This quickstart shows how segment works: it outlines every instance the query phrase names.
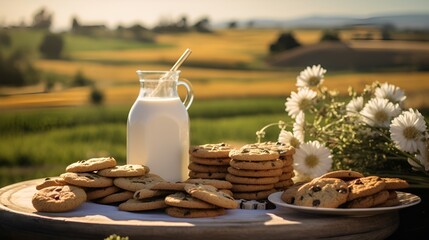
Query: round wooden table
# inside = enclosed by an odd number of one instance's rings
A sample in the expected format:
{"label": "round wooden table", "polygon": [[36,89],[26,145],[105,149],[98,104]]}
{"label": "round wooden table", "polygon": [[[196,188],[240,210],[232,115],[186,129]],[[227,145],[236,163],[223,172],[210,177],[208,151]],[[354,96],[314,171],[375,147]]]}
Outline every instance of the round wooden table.
{"label": "round wooden table", "polygon": [[315,239],[319,238],[340,239],[384,239],[393,233],[398,226],[399,220],[397,211],[368,216],[355,217],[309,214],[299,212],[289,209],[279,208],[271,210],[243,210],[239,209],[227,210],[227,214],[223,216],[212,218],[186,219],[170,217],[162,211],[139,212],[135,213],[119,211],[116,206],[109,206],[88,202],[73,211],[65,213],[38,213],[31,204],[31,198],[36,191],[35,186],[44,179],[36,179],[7,186],[0,189],[0,236],[8,237],[5,239],[97,239],[101,240],[113,234],[128,236],[130,240],[141,239],[246,239]]}

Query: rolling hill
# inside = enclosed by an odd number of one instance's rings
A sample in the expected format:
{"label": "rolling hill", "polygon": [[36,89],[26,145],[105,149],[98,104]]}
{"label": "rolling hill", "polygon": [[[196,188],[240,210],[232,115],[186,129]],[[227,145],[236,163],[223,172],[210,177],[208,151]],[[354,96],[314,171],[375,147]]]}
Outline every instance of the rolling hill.
{"label": "rolling hill", "polygon": [[303,67],[315,64],[320,64],[329,69],[356,70],[374,70],[380,68],[394,68],[398,67],[406,69],[410,69],[425,70],[429,69],[429,45],[424,43],[407,43],[391,41],[374,41],[370,42],[366,41],[361,43],[357,42],[346,43],[342,42],[323,42],[316,44],[304,46],[300,47],[271,56],[268,61],[270,65],[278,67]]}
{"label": "rolling hill", "polygon": [[[429,13],[416,13],[414,14],[376,15],[369,17],[334,16],[310,16],[301,18],[282,20],[284,19],[251,19],[244,21],[238,21],[238,26],[247,26],[251,21],[253,26],[253,27],[262,28],[334,28],[358,25],[374,25],[378,26],[389,25],[393,26],[398,29],[429,30]],[[228,23],[220,23],[214,26],[217,27],[226,27]]]}

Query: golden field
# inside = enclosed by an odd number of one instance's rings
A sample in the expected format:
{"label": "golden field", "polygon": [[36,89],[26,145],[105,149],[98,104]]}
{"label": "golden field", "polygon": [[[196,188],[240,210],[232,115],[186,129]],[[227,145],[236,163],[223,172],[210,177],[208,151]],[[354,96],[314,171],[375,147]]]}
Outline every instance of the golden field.
{"label": "golden field", "polygon": [[[182,76],[192,82],[196,99],[228,98],[254,96],[281,96],[288,97],[291,91],[296,90],[295,83],[296,77],[302,69],[281,68],[273,68],[266,65],[265,60],[268,56],[268,45],[275,40],[281,30],[277,29],[263,29],[239,30],[221,30],[212,34],[200,33],[172,34],[162,34],[158,36],[157,43],[162,44],[168,47],[124,50],[77,51],[68,53],[69,60],[50,60],[38,59],[34,61],[36,68],[44,72],[54,73],[58,76],[70,79],[79,71],[95,82],[97,87],[105,93],[105,104],[121,104],[128,105],[133,102],[138,93],[139,87],[136,70],[168,70],[175,61],[186,48],[190,48],[194,51],[181,68]],[[414,107],[429,107],[429,101],[426,101],[426,94],[429,90],[429,72],[418,72],[402,71],[388,72],[384,71],[376,72],[350,72],[332,71],[328,70],[324,84],[332,90],[337,90],[341,93],[346,93],[349,86],[353,87],[358,91],[362,90],[365,85],[375,81],[392,83],[404,89],[408,97],[408,105]],[[1,99],[0,104],[1,109],[62,106],[72,106],[89,104],[89,87],[73,88],[66,87],[60,83],[50,92],[45,94],[43,83],[33,87],[19,88],[0,88]],[[304,44],[315,44],[321,36],[321,30],[302,30],[294,32],[297,39]],[[342,34],[347,37],[347,32]]]}

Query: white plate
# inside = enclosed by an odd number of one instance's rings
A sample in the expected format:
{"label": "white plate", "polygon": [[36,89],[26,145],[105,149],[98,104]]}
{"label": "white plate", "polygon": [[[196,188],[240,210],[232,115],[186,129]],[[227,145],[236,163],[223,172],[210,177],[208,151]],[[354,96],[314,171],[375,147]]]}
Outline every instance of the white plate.
{"label": "white plate", "polygon": [[397,196],[400,201],[400,205],[389,207],[365,208],[348,209],[342,208],[326,208],[306,207],[289,204],[285,203],[281,198],[282,192],[278,192],[271,194],[267,199],[280,208],[286,208],[295,210],[301,212],[316,214],[340,215],[351,216],[367,216],[379,214],[397,210],[415,205],[421,202],[420,197],[410,193],[401,192],[397,191]]}

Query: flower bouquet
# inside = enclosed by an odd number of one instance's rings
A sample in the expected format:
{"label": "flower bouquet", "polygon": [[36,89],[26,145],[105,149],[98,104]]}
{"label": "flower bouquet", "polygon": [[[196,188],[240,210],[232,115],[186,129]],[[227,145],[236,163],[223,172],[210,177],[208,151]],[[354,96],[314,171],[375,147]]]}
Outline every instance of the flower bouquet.
{"label": "flower bouquet", "polygon": [[366,174],[372,174],[401,177],[418,187],[429,187],[429,162],[428,143],[429,137],[426,120],[418,110],[412,109],[404,109],[406,97],[403,91],[399,87],[386,83],[375,82],[365,87],[359,94],[355,89],[349,88],[349,96],[341,96],[335,91],[328,90],[323,84],[326,71],[320,65],[305,68],[298,76],[296,85],[298,89],[288,97],[285,104],[287,113],[294,121],[290,128],[282,120],[278,123],[268,125],[257,132],[259,142],[268,126],[277,125],[281,128],[278,141],[295,147],[294,162],[296,181],[307,180],[317,177],[331,170],[348,169],[359,171]]}

